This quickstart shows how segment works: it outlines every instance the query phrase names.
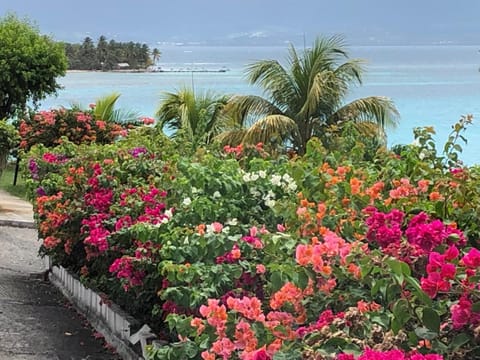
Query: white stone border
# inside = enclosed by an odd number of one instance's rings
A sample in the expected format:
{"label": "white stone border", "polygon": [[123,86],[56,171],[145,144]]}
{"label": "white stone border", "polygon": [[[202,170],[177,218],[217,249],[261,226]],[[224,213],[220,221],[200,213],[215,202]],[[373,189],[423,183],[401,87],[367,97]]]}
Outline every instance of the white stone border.
{"label": "white stone border", "polygon": [[114,347],[119,355],[125,360],[143,360],[144,358],[135,352],[130,343],[135,344],[140,341],[142,349],[143,356],[145,356],[146,339],[151,339],[156,337],[150,331],[149,327],[145,324],[136,334],[131,334],[132,325],[138,327],[139,322],[123,311],[115,304],[108,305],[104,303],[99,295],[92,290],[87,288],[78,280],[62,267],[52,266],[49,257],[44,258],[46,268],[51,270],[49,274],[49,278],[52,284],[58,288],[63,294],[88,320],[93,327],[104,336],[106,341]]}

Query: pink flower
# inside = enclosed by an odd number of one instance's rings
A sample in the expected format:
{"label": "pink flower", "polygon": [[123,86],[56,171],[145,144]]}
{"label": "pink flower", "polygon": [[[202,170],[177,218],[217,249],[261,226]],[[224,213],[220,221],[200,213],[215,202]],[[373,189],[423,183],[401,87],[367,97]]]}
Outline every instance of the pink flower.
{"label": "pink flower", "polygon": [[462,263],[467,267],[472,268],[476,268],[480,267],[480,252],[477,248],[472,248],[461,260]]}
{"label": "pink flower", "polygon": [[454,329],[458,330],[465,326],[465,325],[469,324],[472,313],[471,309],[472,305],[471,301],[466,297],[462,296],[457,304],[452,305],[450,309],[452,316],[451,316]]}
{"label": "pink flower", "polygon": [[264,274],[266,271],[266,269],[264,265],[262,264],[257,264],[256,267],[256,273],[259,274]]}
{"label": "pink flower", "polygon": [[211,225],[214,233],[221,233],[222,229],[223,229],[223,225],[221,223],[217,222],[213,222]]}
{"label": "pink flower", "polygon": [[142,124],[149,125],[154,123],[154,119],[150,117],[144,117],[140,120],[144,123]]}
{"label": "pink flower", "polygon": [[119,279],[127,279],[127,285],[123,286],[126,292],[130,286],[139,286],[143,284],[143,279],[145,275],[143,272],[134,269],[134,264],[135,258],[127,256],[123,256],[125,257],[115,259],[109,268],[109,272],[116,273],[116,277]]}
{"label": "pink flower", "polygon": [[281,224],[277,224],[277,231],[280,232],[285,232],[286,228],[285,226]]}
{"label": "pink flower", "polygon": [[429,274],[427,278],[421,278],[421,287],[424,292],[431,298],[435,298],[438,292],[440,291],[444,292],[449,291],[451,287],[450,282],[444,280],[438,272],[434,272]]}
{"label": "pink flower", "polygon": [[383,248],[391,244],[397,244],[400,242],[402,235],[402,231],[401,229],[404,215],[401,211],[394,209],[388,213],[379,212],[375,207],[369,207],[364,210],[370,215],[365,222],[368,227],[366,238],[370,241],[378,243]]}

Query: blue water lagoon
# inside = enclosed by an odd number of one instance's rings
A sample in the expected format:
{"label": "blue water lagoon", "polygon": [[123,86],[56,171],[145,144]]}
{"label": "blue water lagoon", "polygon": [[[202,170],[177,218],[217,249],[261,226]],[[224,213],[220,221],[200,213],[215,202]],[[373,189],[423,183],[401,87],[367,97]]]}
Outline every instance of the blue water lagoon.
{"label": "blue water lagoon", "polygon": [[[352,88],[347,101],[362,97],[375,95],[391,97],[401,114],[399,126],[388,132],[389,145],[411,143],[413,139],[413,127],[433,126],[437,133],[436,138],[442,146],[454,123],[463,115],[470,114],[474,115],[474,122],[466,134],[469,142],[464,148],[463,159],[467,164],[480,163],[480,46],[366,46],[350,47],[350,57],[366,59],[363,85]],[[71,72],[59,80],[63,87],[56,97],[50,97],[42,103],[41,108],[45,109],[77,103],[87,106],[101,96],[114,92],[120,92],[119,107],[134,110],[146,116],[153,116],[158,106],[162,92],[173,92],[184,86],[194,87],[195,91],[211,90],[217,93],[238,94],[262,94],[260,89],[249,85],[244,78],[245,65],[261,59],[276,59],[282,62],[287,56],[287,47],[227,47],[171,46],[160,49],[163,57],[157,65],[163,69],[182,69],[182,72],[127,73]],[[224,72],[215,72],[219,69],[228,69]],[[208,70],[203,73],[197,69]]]}

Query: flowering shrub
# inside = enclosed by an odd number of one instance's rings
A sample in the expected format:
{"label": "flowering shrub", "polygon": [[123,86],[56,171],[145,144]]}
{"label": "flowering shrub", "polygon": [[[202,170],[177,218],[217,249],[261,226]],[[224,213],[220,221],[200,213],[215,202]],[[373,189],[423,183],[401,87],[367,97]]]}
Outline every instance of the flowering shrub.
{"label": "flowering shrub", "polygon": [[125,136],[128,130],[137,125],[133,123],[127,124],[118,124],[114,122],[96,118],[92,109],[85,111],[86,110],[60,108],[31,114],[20,121],[19,130],[21,139],[20,144],[20,148],[28,151],[33,145],[40,144],[49,147],[55,146],[61,144],[63,137],[76,144],[86,144],[95,143],[104,144],[111,143],[120,136]]}
{"label": "flowering shrub", "polygon": [[[313,139],[303,158],[271,158],[259,144],[254,149],[232,148],[199,151],[194,155],[183,155],[154,128],[141,128],[114,145],[79,146],[66,142],[53,150],[37,145],[29,154],[28,168],[39,230],[43,240],[41,252],[81,275],[83,281],[99,290],[144,321],[148,322],[168,344],[150,351],[150,359],[406,359],[410,360],[471,359],[479,358],[480,294],[478,283],[480,264],[477,224],[470,220],[478,214],[478,168],[462,166],[451,153],[444,162],[431,148],[422,162],[417,159],[422,146],[406,146],[399,155],[383,150],[367,162],[363,147],[350,140],[329,154]],[[419,132],[419,142],[429,147],[428,132]]]}

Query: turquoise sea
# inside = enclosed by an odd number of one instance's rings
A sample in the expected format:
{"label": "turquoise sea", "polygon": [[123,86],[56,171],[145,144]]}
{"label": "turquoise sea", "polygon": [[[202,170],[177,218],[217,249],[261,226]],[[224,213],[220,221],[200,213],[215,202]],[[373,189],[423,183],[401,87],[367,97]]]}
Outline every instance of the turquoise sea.
{"label": "turquoise sea", "polygon": [[[455,122],[464,114],[474,114],[474,123],[467,132],[468,143],[462,157],[467,164],[480,163],[480,46],[433,45],[429,46],[350,46],[350,56],[365,59],[367,69],[362,86],[353,88],[347,100],[374,95],[388,96],[393,99],[401,115],[400,126],[388,133],[390,145],[411,143],[413,139],[412,128],[419,126],[435,126],[439,144],[443,144]],[[86,106],[100,96],[115,92],[122,93],[118,103],[121,108],[137,111],[146,116],[154,116],[161,92],[172,92],[183,86],[194,86],[196,91],[211,90],[218,93],[241,94],[262,94],[259,89],[247,84],[243,75],[245,65],[259,59],[272,59],[285,60],[288,47],[216,47],[194,46],[170,46],[161,48],[162,56],[159,65],[165,69],[182,69],[186,72],[156,73],[124,73],[70,72],[59,81],[63,86],[57,97],[51,97],[42,102],[41,108],[46,109],[78,103]],[[216,70],[226,67],[228,72],[191,72],[192,69]]]}

